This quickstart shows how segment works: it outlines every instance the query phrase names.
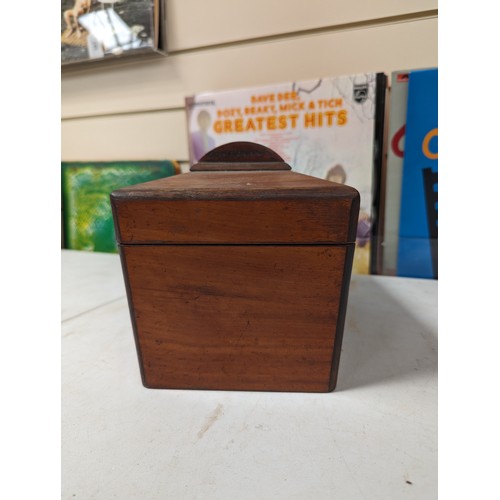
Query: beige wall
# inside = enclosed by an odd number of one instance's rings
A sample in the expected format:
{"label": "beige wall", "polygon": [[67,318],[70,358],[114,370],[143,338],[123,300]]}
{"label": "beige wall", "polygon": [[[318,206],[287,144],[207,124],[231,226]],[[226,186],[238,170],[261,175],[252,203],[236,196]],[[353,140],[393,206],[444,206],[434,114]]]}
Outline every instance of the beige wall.
{"label": "beige wall", "polygon": [[168,56],[118,62],[91,67],[64,68],[62,79],[62,160],[165,159],[187,160],[188,154],[184,108],[184,97],[195,92],[229,89],[360,72],[377,71],[389,72],[399,69],[437,66],[437,0],[357,0],[309,0],[305,2],[280,0],[167,0]]}

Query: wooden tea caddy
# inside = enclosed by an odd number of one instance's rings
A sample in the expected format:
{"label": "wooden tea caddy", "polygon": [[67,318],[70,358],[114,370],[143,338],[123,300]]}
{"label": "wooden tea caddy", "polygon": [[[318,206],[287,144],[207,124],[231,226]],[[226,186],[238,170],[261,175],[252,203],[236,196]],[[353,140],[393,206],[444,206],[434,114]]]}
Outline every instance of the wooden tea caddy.
{"label": "wooden tea caddy", "polygon": [[220,146],[207,154],[187,173],[120,189],[110,195],[143,384],[151,388],[323,392],[332,391],[336,385],[359,207],[359,193],[353,188],[291,171],[281,157],[268,148],[247,141]]}

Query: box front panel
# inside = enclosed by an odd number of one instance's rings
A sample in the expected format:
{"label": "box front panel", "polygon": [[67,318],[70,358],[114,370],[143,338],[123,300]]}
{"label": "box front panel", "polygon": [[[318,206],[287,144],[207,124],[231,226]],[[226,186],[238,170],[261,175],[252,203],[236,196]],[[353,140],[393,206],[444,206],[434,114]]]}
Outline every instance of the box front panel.
{"label": "box front panel", "polygon": [[335,336],[341,303],[346,258],[352,251],[351,246],[263,246],[189,245],[141,246],[121,247],[124,269],[128,280],[129,296],[144,384],[153,388],[300,391],[325,392],[329,390]]}

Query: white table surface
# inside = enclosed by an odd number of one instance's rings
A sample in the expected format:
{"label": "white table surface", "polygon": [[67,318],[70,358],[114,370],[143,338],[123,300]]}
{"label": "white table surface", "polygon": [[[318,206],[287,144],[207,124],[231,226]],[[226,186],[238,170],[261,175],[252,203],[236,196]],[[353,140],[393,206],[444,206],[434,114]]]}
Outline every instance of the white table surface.
{"label": "white table surface", "polygon": [[318,394],[160,390],[147,389],[142,386],[118,255],[63,251],[62,318],[62,499],[144,500],[163,499],[295,499],[300,500],[345,499],[390,500],[437,498],[437,281],[369,276],[352,276],[337,390],[332,393]]}

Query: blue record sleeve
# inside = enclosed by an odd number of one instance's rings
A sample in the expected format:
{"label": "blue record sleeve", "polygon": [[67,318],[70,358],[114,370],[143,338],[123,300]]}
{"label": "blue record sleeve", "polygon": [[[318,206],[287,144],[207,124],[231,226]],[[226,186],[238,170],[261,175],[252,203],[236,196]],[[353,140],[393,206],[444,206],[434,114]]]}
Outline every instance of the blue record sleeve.
{"label": "blue record sleeve", "polygon": [[438,187],[438,68],[423,70],[410,72],[409,80],[406,131],[403,169],[397,274],[399,276],[426,278],[437,278],[438,207],[437,203]]}

